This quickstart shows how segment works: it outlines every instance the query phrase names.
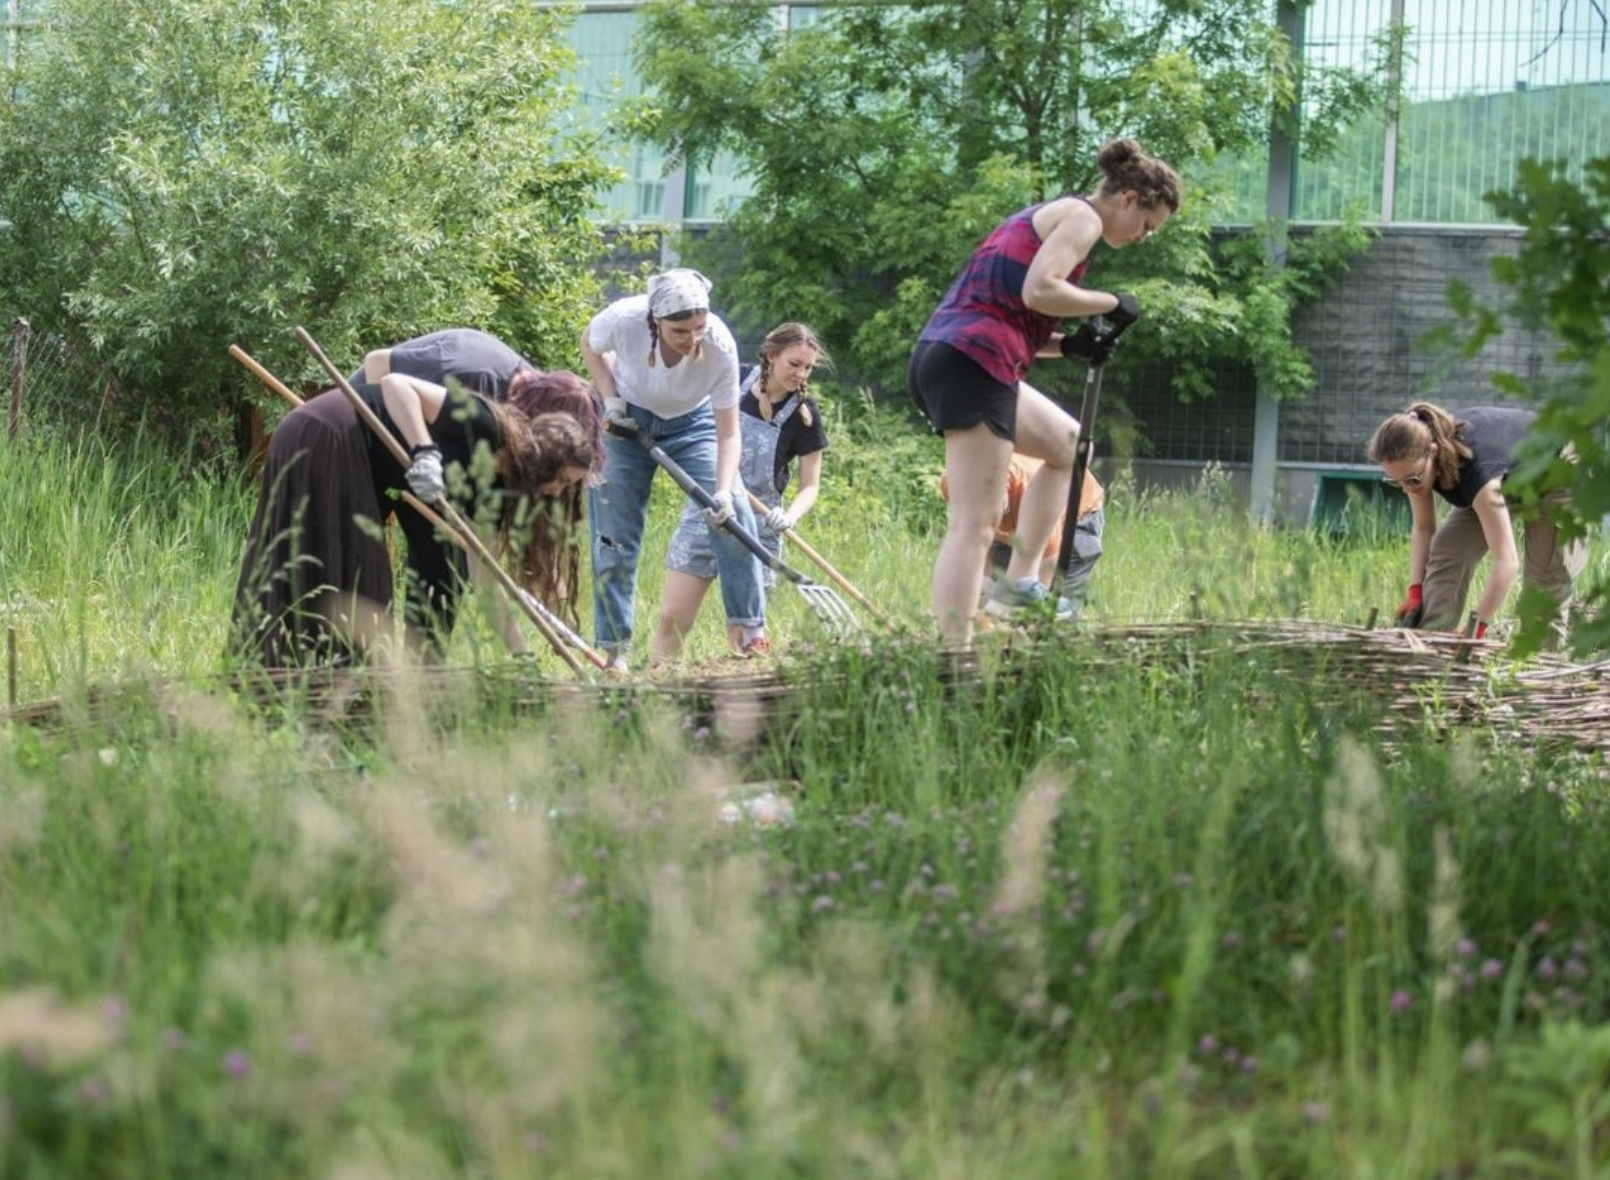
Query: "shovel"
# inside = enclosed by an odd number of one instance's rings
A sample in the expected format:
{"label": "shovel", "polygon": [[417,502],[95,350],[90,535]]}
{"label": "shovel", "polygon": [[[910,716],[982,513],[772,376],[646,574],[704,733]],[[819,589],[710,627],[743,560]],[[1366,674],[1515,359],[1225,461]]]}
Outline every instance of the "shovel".
{"label": "shovel", "polygon": [[[1094,434],[1092,429],[1098,406],[1104,362],[1089,365],[1078,421],[1078,436],[1062,536],[1051,594],[1053,602],[1059,595],[1074,555],[1074,547],[1083,483],[1093,449]],[[1098,329],[1098,343],[1109,350],[1130,324],[1108,324]]]}
{"label": "shovel", "polygon": [[[842,635],[860,630],[860,624],[847,604],[832,588],[816,582],[776,557],[756,538],[734,519],[729,518],[721,526],[764,564],[794,584],[812,611],[836,634]],[[708,512],[716,507],[715,499],[661,448],[639,430],[611,424],[609,430],[618,437],[629,437],[645,450],[685,493]]]}

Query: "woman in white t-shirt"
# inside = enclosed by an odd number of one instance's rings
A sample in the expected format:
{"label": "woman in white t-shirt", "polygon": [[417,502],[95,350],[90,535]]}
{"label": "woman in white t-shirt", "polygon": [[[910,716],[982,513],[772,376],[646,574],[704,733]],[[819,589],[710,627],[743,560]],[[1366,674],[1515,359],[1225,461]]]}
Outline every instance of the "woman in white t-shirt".
{"label": "woman in white t-shirt", "polygon": [[[737,484],[741,444],[737,347],[727,326],[709,310],[710,281],[693,269],[673,269],[651,278],[646,294],[619,299],[595,316],[581,337],[582,354],[593,383],[604,400],[606,422],[639,432],[658,446],[716,499],[717,508],[707,516],[729,626],[760,635],[764,625],[764,593],[759,560],[719,525],[731,517],[753,534],[755,518]],[[615,666],[624,666],[633,633],[637,564],[657,463],[635,440],[606,435],[603,479],[589,490],[596,642]]]}

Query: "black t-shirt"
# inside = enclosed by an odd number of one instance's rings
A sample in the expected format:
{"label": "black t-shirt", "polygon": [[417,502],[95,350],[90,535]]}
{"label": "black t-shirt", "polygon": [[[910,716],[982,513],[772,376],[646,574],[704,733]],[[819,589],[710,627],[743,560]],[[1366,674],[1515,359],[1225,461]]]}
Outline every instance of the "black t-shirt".
{"label": "black t-shirt", "polygon": [[1462,426],[1458,438],[1473,451],[1472,457],[1461,464],[1457,485],[1450,490],[1437,489],[1445,500],[1456,507],[1471,507],[1481,489],[1495,478],[1505,478],[1513,468],[1517,446],[1530,430],[1537,416],[1534,411],[1502,407],[1474,407],[1466,410],[1450,411],[1451,416]]}
{"label": "black t-shirt", "polygon": [[[502,484],[496,473],[495,454],[502,441],[500,428],[485,398],[450,388],[436,422],[428,424],[432,441],[441,449],[449,496],[458,511],[479,520],[489,520],[495,512]],[[370,431],[370,456],[379,490],[406,490],[406,467],[400,466],[382,442]],[[365,389],[364,398],[399,444],[407,445],[375,389],[372,396]]]}
{"label": "black t-shirt", "polygon": [[[404,341],[391,347],[389,365],[391,371],[446,386],[455,381],[468,390],[494,401],[505,401],[512,378],[521,370],[533,367],[521,355],[495,336],[477,329],[454,328],[442,330]],[[353,384],[368,393],[361,368],[350,377]]]}
{"label": "black t-shirt", "polygon": [[[789,482],[790,466],[795,459],[825,450],[829,446],[818,405],[809,405],[810,424],[804,421],[806,411],[803,407],[794,411],[779,429],[774,475],[775,492],[782,493]],[[740,412],[756,418],[761,418],[759,403],[753,392],[743,394],[740,403]],[[773,407],[773,418],[796,401],[797,395],[791,394],[789,398]]]}

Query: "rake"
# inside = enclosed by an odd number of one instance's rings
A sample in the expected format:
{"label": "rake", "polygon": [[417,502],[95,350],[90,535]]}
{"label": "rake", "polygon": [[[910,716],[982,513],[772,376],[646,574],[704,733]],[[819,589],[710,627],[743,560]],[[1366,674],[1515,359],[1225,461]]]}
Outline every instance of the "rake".
{"label": "rake", "polygon": [[[721,526],[764,564],[792,583],[815,615],[836,635],[847,635],[861,630],[861,624],[847,603],[830,587],[814,581],[776,557],[757,539],[734,519],[729,518]],[[618,437],[630,437],[661,467],[686,494],[707,511],[717,507],[714,498],[661,448],[639,430],[611,423],[610,432]]]}
{"label": "rake", "polygon": [[[523,588],[516,585],[515,592],[527,610],[542,616],[552,630],[597,667],[603,670],[607,665],[607,660],[557,614]],[[231,344],[228,350],[230,355],[251,372],[270,390],[294,407],[303,405],[303,399],[238,345]],[[439,532],[468,552],[468,545],[446,520],[410,492],[403,491],[400,498],[434,526]]]}
{"label": "rake", "polygon": [[[523,608],[525,613],[553,650],[577,676],[582,675],[582,667],[570,649],[540,612],[530,609],[535,602],[486,548],[472,527],[444,496],[438,502],[439,510],[450,526],[450,535],[457,535],[476,558],[486,566],[508,595]],[[359,416],[383,443],[391,454],[406,470],[410,462],[407,453],[353,387],[343,373],[334,365],[305,328],[297,325],[294,329],[296,337],[333,379]]]}
{"label": "rake", "polygon": [[[813,547],[793,528],[787,530],[787,537],[799,551],[822,570],[825,575],[881,622],[887,624],[892,622],[889,615],[878,607]],[[765,513],[770,507],[752,492],[745,490],[751,506],[759,514]]]}

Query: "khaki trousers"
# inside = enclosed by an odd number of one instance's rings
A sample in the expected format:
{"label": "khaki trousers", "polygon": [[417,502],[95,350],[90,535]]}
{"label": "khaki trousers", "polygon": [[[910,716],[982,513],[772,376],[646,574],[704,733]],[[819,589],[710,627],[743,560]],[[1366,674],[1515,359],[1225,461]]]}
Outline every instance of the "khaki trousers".
{"label": "khaki trousers", "polygon": [[[1472,508],[1452,508],[1438,527],[1432,541],[1423,587],[1424,613],[1421,627],[1431,630],[1454,630],[1463,628],[1465,605],[1475,569],[1488,551],[1480,520]],[[1589,549],[1584,537],[1563,545],[1553,522],[1544,516],[1523,523],[1523,586],[1534,586],[1548,592],[1563,607],[1572,596],[1574,579],[1585,569]],[[1559,489],[1543,499],[1544,505],[1569,502],[1569,490]],[[1555,630],[1563,639],[1564,617],[1556,618]]]}

